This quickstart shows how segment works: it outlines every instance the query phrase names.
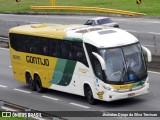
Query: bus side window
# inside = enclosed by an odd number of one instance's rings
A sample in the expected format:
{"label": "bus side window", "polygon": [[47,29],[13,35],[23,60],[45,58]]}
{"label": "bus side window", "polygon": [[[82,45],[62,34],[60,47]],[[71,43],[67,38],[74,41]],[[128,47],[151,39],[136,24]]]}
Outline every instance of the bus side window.
{"label": "bus side window", "polygon": [[73,59],[77,61],[81,62],[87,66],[88,68],[88,65],[86,57],[84,52],[83,43],[79,42],[74,42],[73,45]]}
{"label": "bus side window", "polygon": [[11,47],[15,50],[19,49],[18,48],[18,45],[16,44],[17,42],[17,37],[16,39],[15,34],[11,33],[9,35],[10,43]]}
{"label": "bus side window", "polygon": [[55,57],[59,56],[58,55],[57,51],[58,53],[57,49],[57,45],[59,45],[57,43],[58,41],[51,39],[49,41],[49,55]]}
{"label": "bus side window", "polygon": [[47,56],[49,51],[48,50],[48,46],[44,46],[43,49],[43,54]]}
{"label": "bus side window", "polygon": [[81,44],[75,43],[74,46],[74,59],[80,61],[82,58],[83,60],[84,55],[85,57],[83,50],[82,51],[83,47],[84,46],[79,45]]}
{"label": "bus side window", "polygon": [[94,64],[93,68],[96,76],[100,79],[103,80],[103,75],[101,65],[99,61],[95,58],[94,57],[95,61],[94,59]]}
{"label": "bus side window", "polygon": [[16,43],[18,46],[18,51],[25,52],[26,52],[26,48],[25,37],[24,35],[17,35],[17,43]]}
{"label": "bus side window", "polygon": [[17,51],[26,52],[26,46],[25,39],[24,35],[14,34],[15,33],[11,33],[9,34],[10,38],[10,42],[13,49]]}
{"label": "bus side window", "polygon": [[49,54],[48,51],[49,53],[48,48],[48,38],[38,38],[37,41],[37,47],[39,48],[37,48],[39,52],[37,52],[41,55],[43,55],[47,56]]}
{"label": "bus side window", "polygon": [[37,52],[35,47],[30,47],[30,53],[36,53]]}
{"label": "bus side window", "polygon": [[26,36],[26,37],[28,40],[29,52],[33,54],[37,54],[37,52],[38,50],[37,51],[38,47],[36,44],[37,40],[36,42],[37,38],[38,37],[30,36]]}
{"label": "bus side window", "polygon": [[27,37],[25,37],[26,50],[27,53],[30,53],[30,46],[29,41]]}
{"label": "bus side window", "polygon": [[72,59],[73,55],[72,50],[72,42],[68,41],[63,41],[61,48],[62,50],[62,57],[68,59]]}
{"label": "bus side window", "polygon": [[99,53],[98,52],[98,51],[96,47],[92,45],[86,43],[85,46],[86,44],[86,48],[90,59],[93,70],[96,76],[97,77],[102,80],[102,81],[106,79],[105,76],[105,74],[101,67],[101,65],[99,61],[92,53],[93,52]]}

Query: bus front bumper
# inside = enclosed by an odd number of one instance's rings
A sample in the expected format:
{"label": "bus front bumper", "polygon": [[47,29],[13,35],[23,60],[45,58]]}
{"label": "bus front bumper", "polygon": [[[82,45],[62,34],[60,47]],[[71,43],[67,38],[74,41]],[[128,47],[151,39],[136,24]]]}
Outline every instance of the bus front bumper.
{"label": "bus front bumper", "polygon": [[125,92],[109,91],[107,95],[106,93],[107,100],[105,101],[113,101],[123,99],[125,99],[137,96],[143,95],[149,93],[149,83],[145,83],[145,85],[141,88],[140,89],[131,91]]}

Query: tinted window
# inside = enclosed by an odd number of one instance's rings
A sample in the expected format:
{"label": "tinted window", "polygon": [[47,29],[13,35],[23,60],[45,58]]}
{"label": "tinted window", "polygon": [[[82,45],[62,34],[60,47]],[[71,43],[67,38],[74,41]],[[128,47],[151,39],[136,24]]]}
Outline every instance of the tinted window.
{"label": "tinted window", "polygon": [[61,41],[53,40],[49,40],[49,55],[54,57],[58,56],[59,58],[61,56],[61,52],[60,48],[61,44]]}
{"label": "tinted window", "polygon": [[104,19],[97,20],[97,23],[100,25],[110,23],[114,22],[112,20],[108,18],[104,18]]}
{"label": "tinted window", "polygon": [[61,48],[62,52],[62,57],[64,58],[73,59],[73,47],[72,42],[68,41],[63,41]]}
{"label": "tinted window", "polygon": [[84,24],[87,25],[92,25],[93,24],[93,20],[89,20]]}
{"label": "tinted window", "polygon": [[88,65],[85,54],[83,47],[83,43],[81,42],[77,42],[61,40],[51,38],[47,38],[35,36],[24,35],[20,34],[16,34],[10,33],[10,43],[12,48],[17,51],[30,53],[35,54],[43,55],[48,56],[56,57],[66,59],[75,60],[81,62],[87,66],[89,66]]}
{"label": "tinted window", "polygon": [[[38,53],[39,49],[38,51],[39,47],[39,41],[37,37],[30,36],[26,36],[26,40],[24,37],[25,41],[23,42],[26,42],[27,50],[27,52],[35,54],[40,54]],[[23,41],[22,39],[21,41]]]}
{"label": "tinted window", "polygon": [[87,66],[88,66],[88,65],[85,53],[83,48],[83,44],[78,42],[74,42],[73,45],[72,56],[73,54],[73,59],[79,61],[83,63]]}
{"label": "tinted window", "polygon": [[104,81],[106,79],[105,74],[101,67],[101,65],[99,61],[92,53],[93,52],[99,53],[97,48],[94,46],[86,43],[87,53],[88,51],[89,56],[92,66],[93,70],[95,74],[95,76],[96,76],[100,79]]}

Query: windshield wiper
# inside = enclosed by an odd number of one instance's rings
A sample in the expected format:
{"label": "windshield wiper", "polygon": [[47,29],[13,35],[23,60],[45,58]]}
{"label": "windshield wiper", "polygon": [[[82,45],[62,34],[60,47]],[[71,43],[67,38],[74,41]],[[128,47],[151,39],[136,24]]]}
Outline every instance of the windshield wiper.
{"label": "windshield wiper", "polygon": [[126,72],[125,67],[124,67],[122,71],[122,74],[120,78],[120,81],[123,81],[124,76]]}
{"label": "windshield wiper", "polygon": [[120,81],[123,81],[124,75],[127,73],[130,66],[130,64],[127,64],[127,66],[123,68],[121,78],[120,76]]}

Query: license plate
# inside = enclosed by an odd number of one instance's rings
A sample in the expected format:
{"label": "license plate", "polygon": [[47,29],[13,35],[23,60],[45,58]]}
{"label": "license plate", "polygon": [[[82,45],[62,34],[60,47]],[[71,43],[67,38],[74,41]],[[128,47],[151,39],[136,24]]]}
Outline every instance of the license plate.
{"label": "license plate", "polygon": [[131,97],[135,95],[135,93],[132,93],[128,94],[128,97]]}

